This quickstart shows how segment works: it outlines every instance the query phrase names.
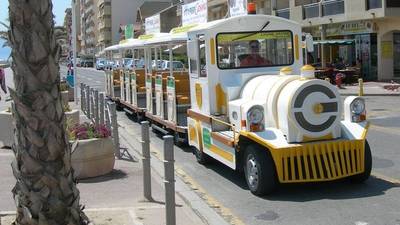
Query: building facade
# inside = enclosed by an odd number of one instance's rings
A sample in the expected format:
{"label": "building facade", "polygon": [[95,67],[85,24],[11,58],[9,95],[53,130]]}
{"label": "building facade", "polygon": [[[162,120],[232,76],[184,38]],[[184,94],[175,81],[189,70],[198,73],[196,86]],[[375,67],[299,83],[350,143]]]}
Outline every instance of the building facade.
{"label": "building facade", "polygon": [[319,1],[315,0],[274,0],[272,5],[274,15],[284,17],[301,23],[304,31],[312,34],[317,44],[315,53],[313,56],[313,61],[322,61],[322,66],[339,58],[344,60],[346,64],[360,65],[361,69],[361,76],[367,80],[381,80],[400,79],[400,1],[396,0],[323,0]]}

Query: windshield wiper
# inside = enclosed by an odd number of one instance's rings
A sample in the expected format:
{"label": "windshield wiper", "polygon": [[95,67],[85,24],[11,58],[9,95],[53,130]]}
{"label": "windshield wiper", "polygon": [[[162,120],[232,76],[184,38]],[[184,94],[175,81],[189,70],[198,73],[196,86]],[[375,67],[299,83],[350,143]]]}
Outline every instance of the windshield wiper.
{"label": "windshield wiper", "polygon": [[236,41],[242,39],[252,36],[258,33],[263,31],[270,23],[270,21],[267,21],[262,28],[258,31],[251,33],[239,38],[237,38],[231,41]]}

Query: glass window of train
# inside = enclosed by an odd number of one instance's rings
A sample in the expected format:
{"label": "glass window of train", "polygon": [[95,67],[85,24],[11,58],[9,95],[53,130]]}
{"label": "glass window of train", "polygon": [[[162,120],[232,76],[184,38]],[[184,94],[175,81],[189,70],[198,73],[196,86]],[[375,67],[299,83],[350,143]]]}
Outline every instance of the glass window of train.
{"label": "glass window of train", "polygon": [[204,36],[199,36],[198,46],[199,50],[199,54],[200,72],[200,77],[207,77],[206,57],[206,51],[205,40]]}
{"label": "glass window of train", "polygon": [[293,64],[292,33],[284,30],[285,31],[273,31],[251,32],[227,33],[221,33],[217,35],[217,57],[218,67],[221,69],[234,69],[254,67],[265,67],[289,65]]}

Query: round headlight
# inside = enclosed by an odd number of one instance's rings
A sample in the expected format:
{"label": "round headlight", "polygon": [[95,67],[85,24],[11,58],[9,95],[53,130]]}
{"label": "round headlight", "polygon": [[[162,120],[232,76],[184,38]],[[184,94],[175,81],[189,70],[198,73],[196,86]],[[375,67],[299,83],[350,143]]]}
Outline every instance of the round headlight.
{"label": "round headlight", "polygon": [[361,99],[355,99],[351,104],[350,108],[352,113],[357,114],[362,114],[360,113],[364,112],[365,108],[365,104],[363,100]]}
{"label": "round headlight", "polygon": [[248,111],[247,116],[248,120],[250,124],[258,124],[262,122],[264,116],[263,113],[263,108],[260,106],[254,106]]}

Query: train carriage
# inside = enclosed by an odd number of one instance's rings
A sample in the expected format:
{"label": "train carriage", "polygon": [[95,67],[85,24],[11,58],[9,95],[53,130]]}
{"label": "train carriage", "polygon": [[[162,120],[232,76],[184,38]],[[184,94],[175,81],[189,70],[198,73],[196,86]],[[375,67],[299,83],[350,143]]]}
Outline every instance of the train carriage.
{"label": "train carriage", "polygon": [[[253,194],[262,195],[272,192],[279,184],[288,183],[322,182],[346,178],[359,182],[366,180],[370,175],[372,163],[370,148],[366,139],[369,123],[366,119],[365,100],[360,97],[351,96],[342,101],[337,88],[326,81],[315,79],[314,68],[308,65],[303,66],[301,27],[298,23],[277,17],[265,15],[245,15],[177,29],[164,36],[146,40],[143,46],[147,49],[154,49],[154,56],[150,50],[145,54],[146,68],[146,117],[160,128],[169,131],[187,133],[187,143],[193,147],[196,158],[199,163],[207,163],[210,157],[235,170],[243,170],[250,190]],[[154,58],[157,67],[158,53],[169,50],[168,62],[173,63],[172,48],[186,42],[187,46],[188,73],[164,68],[153,69],[151,62]],[[187,120],[180,124],[182,118]]]}
{"label": "train carriage", "polygon": [[[361,182],[369,177],[371,169],[371,153],[366,138],[368,124],[366,120],[365,101],[359,97],[348,97],[343,104],[337,88],[326,81],[315,79],[313,66],[303,66],[301,43],[301,25],[282,18],[264,15],[247,15],[217,21],[188,32],[188,53],[190,69],[190,86],[192,107],[188,111],[188,123],[189,145],[194,146],[197,159],[200,163],[205,163],[210,156],[233,169],[243,170],[250,190],[258,196],[271,192],[281,183],[318,182],[347,178]],[[340,120],[344,110],[344,120]]]}

